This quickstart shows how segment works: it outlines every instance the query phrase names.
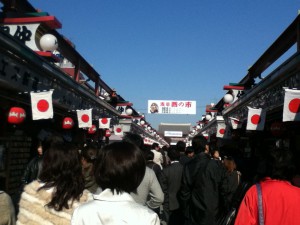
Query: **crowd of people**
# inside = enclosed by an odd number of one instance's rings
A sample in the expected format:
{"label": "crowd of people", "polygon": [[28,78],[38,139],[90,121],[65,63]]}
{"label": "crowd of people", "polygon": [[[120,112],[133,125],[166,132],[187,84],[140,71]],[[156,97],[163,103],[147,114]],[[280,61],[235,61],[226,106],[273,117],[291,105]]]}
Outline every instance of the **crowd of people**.
{"label": "crowd of people", "polygon": [[155,143],[151,146],[145,146],[141,136],[133,133],[125,133],[122,141],[106,144],[100,147],[92,143],[77,146],[65,141],[62,137],[56,135],[38,143],[37,148],[38,155],[30,161],[24,172],[21,182],[21,197],[15,208],[10,198],[5,192],[0,191],[0,210],[2,215],[0,224],[43,224],[102,225],[141,224],[158,225],[162,224],[173,225],[260,225],[262,219],[265,225],[275,225],[300,224],[300,217],[298,213],[298,203],[300,199],[300,189],[292,181],[296,173],[296,168],[293,156],[290,150],[282,148],[266,149],[265,156],[260,168],[259,176],[246,186],[234,156],[227,155],[219,148],[208,142],[204,136],[199,135],[194,137],[190,146],[186,146],[186,142],[178,141],[177,145],[166,147]]}

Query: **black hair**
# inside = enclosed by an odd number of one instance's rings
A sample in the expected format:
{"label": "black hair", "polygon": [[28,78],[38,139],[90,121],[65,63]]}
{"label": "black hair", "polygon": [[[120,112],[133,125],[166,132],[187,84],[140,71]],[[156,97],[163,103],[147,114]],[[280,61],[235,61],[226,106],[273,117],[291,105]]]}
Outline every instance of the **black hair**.
{"label": "black hair", "polygon": [[170,147],[168,153],[168,155],[171,161],[179,160],[180,158],[180,151],[175,147]]}
{"label": "black hair", "polygon": [[291,180],[295,174],[296,170],[296,168],[292,152],[290,150],[282,148],[273,148],[269,153],[269,159],[267,159],[267,174],[265,175],[269,175],[272,179],[287,180]]}
{"label": "black hair", "polygon": [[146,168],[146,163],[144,158],[143,153],[137,146],[131,143],[122,141],[123,142],[115,142],[103,147],[95,163],[95,170],[94,170],[96,182],[103,190],[108,188],[112,190],[112,192],[116,191],[118,193],[126,192],[131,194],[131,192],[136,193],[137,188],[141,182],[144,176]]}
{"label": "black hair", "polygon": [[154,153],[151,151],[146,151],[145,154],[146,156],[145,157],[147,161],[155,159],[154,158]]}
{"label": "black hair", "polygon": [[188,155],[189,153],[193,153],[194,151],[193,147],[192,146],[188,146],[185,151],[185,154]]}
{"label": "black hair", "polygon": [[155,143],[152,144],[152,149],[154,149],[160,146],[159,145],[159,144],[155,142]]}
{"label": "black hair", "polygon": [[127,134],[126,132],[123,138],[123,141],[128,142],[134,144],[140,148],[141,149],[143,149],[144,143],[143,138],[138,134],[133,133],[129,132]]}
{"label": "black hair", "polygon": [[42,183],[46,183],[38,190],[45,189],[54,188],[51,200],[47,204],[48,207],[60,212],[64,208],[69,209],[69,203],[79,199],[84,189],[84,181],[80,159],[79,153],[77,149],[72,145],[68,143],[56,143],[50,145],[48,150],[44,154],[42,171],[39,177]]}
{"label": "black hair", "polygon": [[186,147],[186,143],[183,141],[178,141],[176,144],[176,148],[181,152],[185,152]]}
{"label": "black hair", "polygon": [[81,151],[81,157],[82,157],[89,163],[94,163],[96,159],[98,154],[98,150],[96,145],[92,144],[88,144],[87,146],[83,147],[83,149]]}
{"label": "black hair", "polygon": [[192,146],[194,150],[195,154],[197,154],[201,152],[204,152],[205,149],[207,144],[208,144],[206,138],[202,135],[199,135],[195,136],[192,140]]}

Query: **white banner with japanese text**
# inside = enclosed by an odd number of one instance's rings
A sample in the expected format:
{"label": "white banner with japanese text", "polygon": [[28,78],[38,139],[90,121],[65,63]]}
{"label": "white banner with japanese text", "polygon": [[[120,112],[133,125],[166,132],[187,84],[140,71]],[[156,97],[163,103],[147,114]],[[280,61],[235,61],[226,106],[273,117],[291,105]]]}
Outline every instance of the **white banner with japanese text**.
{"label": "white banner with japanese text", "polygon": [[178,100],[148,100],[148,113],[155,114],[196,114],[196,101]]}

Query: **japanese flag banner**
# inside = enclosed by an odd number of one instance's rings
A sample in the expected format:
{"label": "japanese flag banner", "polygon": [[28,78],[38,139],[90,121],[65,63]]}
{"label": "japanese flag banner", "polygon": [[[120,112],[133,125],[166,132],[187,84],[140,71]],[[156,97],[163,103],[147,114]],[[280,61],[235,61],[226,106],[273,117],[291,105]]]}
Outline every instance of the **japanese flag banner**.
{"label": "japanese flag banner", "polygon": [[248,108],[248,114],[247,125],[246,130],[263,130],[264,128],[265,123],[266,111],[260,108],[258,109],[253,108],[249,107]]}
{"label": "japanese flag banner", "polygon": [[217,130],[216,137],[223,138],[226,130],[226,126],[225,122],[218,122],[217,125]]}
{"label": "japanese flag banner", "polygon": [[229,116],[230,122],[232,129],[236,129],[241,128],[242,124],[242,123],[238,118],[230,117]]}
{"label": "japanese flag banner", "polygon": [[99,128],[102,129],[106,129],[110,128],[110,124],[111,118],[100,118],[99,121]]}
{"label": "japanese flag banner", "polygon": [[123,136],[123,126],[121,125],[114,125],[114,134],[116,135]]}
{"label": "japanese flag banner", "polygon": [[285,89],[284,105],[283,110],[283,122],[288,121],[300,121],[300,90]]}
{"label": "japanese flag banner", "polygon": [[75,110],[77,111],[78,125],[79,128],[88,128],[92,127],[92,109],[87,109],[89,110]]}
{"label": "japanese flag banner", "polygon": [[51,91],[41,92],[37,92],[39,93],[32,92],[30,93],[31,97],[32,115],[32,119],[35,120],[45,119],[49,119],[53,118],[53,107],[52,98],[53,90],[49,90]]}

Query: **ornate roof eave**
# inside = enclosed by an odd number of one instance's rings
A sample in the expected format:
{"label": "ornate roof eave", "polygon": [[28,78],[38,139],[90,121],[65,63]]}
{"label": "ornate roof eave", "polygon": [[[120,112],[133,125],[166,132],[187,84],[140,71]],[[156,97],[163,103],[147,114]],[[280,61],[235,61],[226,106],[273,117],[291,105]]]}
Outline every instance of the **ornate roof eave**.
{"label": "ornate roof eave", "polygon": [[258,108],[264,108],[268,111],[272,110],[279,107],[282,107],[283,103],[283,95],[285,87],[292,88],[300,88],[300,83],[298,82],[300,75],[294,73],[295,69],[299,69],[300,61],[300,52],[296,53],[287,60],[251,89],[246,91],[240,98],[222,111],[223,116],[226,117],[232,116],[236,113],[245,117],[239,119],[246,119],[246,114],[247,106]]}

